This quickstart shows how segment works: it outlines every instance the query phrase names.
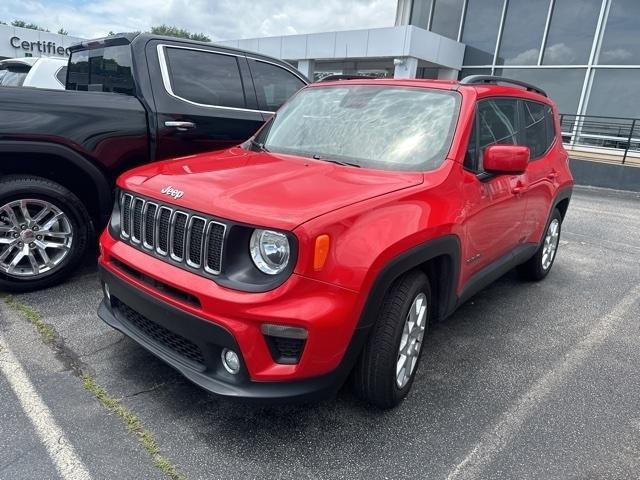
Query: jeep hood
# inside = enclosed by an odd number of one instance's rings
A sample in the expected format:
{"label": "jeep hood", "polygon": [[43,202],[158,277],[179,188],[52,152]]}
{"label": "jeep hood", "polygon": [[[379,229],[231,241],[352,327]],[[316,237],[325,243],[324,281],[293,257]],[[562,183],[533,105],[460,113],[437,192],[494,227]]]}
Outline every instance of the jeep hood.
{"label": "jeep hood", "polygon": [[225,151],[195,155],[148,165],[127,172],[117,181],[120,187],[161,201],[230,220],[262,226],[290,230],[315,217],[345,206],[423,183],[423,174],[413,172],[390,172],[337,165],[329,162],[288,155],[262,152],[252,152],[237,147]]}

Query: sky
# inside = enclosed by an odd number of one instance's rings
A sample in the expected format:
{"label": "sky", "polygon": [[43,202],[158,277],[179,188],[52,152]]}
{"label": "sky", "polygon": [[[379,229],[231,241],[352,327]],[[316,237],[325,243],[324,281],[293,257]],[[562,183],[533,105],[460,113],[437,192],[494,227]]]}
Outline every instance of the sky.
{"label": "sky", "polygon": [[96,1],[74,0],[0,0],[0,20],[7,24],[16,19],[34,23],[55,32],[62,27],[71,35],[88,38],[105,36],[109,31],[118,32],[147,30],[152,26],[164,24],[180,27],[195,33],[206,33],[213,41],[267,36],[310,33],[328,31],[393,26],[395,18],[396,0],[163,0],[106,0]]}

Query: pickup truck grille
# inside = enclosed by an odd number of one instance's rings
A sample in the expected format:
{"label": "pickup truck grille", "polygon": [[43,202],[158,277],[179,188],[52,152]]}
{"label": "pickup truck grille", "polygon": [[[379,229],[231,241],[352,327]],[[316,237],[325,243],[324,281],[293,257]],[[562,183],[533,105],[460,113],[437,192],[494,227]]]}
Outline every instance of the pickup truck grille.
{"label": "pickup truck grille", "polygon": [[208,275],[218,275],[222,269],[222,256],[226,224],[204,216],[145,199],[125,192],[119,199],[121,214],[121,239],[132,246],[146,252]]}

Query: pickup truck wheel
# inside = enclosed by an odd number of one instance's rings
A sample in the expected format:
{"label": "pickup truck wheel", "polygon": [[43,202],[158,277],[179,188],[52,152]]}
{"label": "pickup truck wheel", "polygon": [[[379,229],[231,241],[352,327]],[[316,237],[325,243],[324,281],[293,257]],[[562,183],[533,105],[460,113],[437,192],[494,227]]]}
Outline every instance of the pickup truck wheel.
{"label": "pickup truck wheel", "polygon": [[423,339],[429,324],[431,308],[431,291],[427,275],[418,271],[412,271],[397,279],[387,293],[378,317],[355,370],[353,378],[356,394],[365,400],[383,409],[391,408],[399,404],[409,392],[413,382],[422,351]]}
{"label": "pickup truck wheel", "polygon": [[521,277],[528,280],[538,281],[544,279],[550,271],[556,257],[557,249],[558,249],[561,230],[562,216],[558,209],[555,209],[550,219],[545,232],[542,243],[534,255],[526,262],[518,266],[517,270]]}
{"label": "pickup truck wheel", "polygon": [[75,269],[85,253],[91,228],[90,218],[85,208],[77,197],[61,185],[40,177],[7,176],[0,181],[0,290],[21,292],[39,289],[57,284]]}

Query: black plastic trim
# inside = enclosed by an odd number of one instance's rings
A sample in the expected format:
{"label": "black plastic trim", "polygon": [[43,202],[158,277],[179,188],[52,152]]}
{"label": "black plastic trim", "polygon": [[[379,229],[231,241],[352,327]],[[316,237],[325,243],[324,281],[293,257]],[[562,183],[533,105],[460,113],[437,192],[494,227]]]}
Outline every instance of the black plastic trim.
{"label": "black plastic trim", "polygon": [[[117,299],[145,317],[190,340],[203,350],[207,364],[205,369],[199,368],[171,351],[137,332],[120,319],[111,307],[111,302],[105,297],[98,308],[98,316],[106,323],[134,340],[150,352],[174,368],[192,382],[213,393],[224,396],[254,399],[265,401],[313,401],[328,398],[335,394],[346,378],[350,370],[346,371],[341,366],[329,374],[304,380],[285,382],[257,382],[250,380],[239,348],[232,334],[222,327],[172,306],[134,287],[127,282],[103,267],[99,267],[99,274],[102,281],[108,286],[111,297]],[[230,375],[222,366],[220,360],[220,352],[223,347],[232,348],[240,355],[242,365],[239,375]]]}
{"label": "black plastic trim", "polygon": [[0,141],[0,153],[30,153],[54,155],[63,158],[78,168],[89,177],[95,187],[97,196],[99,213],[101,222],[106,220],[111,210],[112,197],[110,184],[103,172],[86,158],[68,147],[53,143],[28,141]]}

